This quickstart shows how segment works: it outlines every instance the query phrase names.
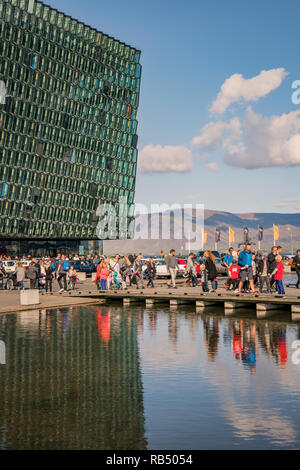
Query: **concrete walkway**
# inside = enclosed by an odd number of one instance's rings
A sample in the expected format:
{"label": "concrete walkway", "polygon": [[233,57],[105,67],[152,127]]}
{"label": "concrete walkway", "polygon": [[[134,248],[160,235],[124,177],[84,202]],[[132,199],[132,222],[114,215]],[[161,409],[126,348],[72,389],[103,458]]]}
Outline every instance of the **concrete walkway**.
{"label": "concrete walkway", "polygon": [[[61,293],[58,292],[57,282],[52,283],[55,290],[52,294],[45,294],[42,290],[40,294],[40,304],[31,306],[20,306],[20,292],[17,290],[8,291],[4,290],[0,290],[0,314],[5,313],[29,310],[33,309],[56,308],[69,305],[94,304],[102,300],[95,298],[88,298],[89,295],[97,292],[95,284],[89,279],[79,283],[75,292],[81,297],[72,297],[73,292]],[[159,292],[159,294],[168,294],[173,293],[175,297],[186,294],[189,295],[198,295],[203,292],[200,286],[194,288],[185,286],[185,281],[182,279],[178,279],[177,284],[178,288],[174,289],[167,287],[167,280],[159,280],[155,281],[155,289],[144,289],[142,293],[148,295],[155,292]],[[300,289],[290,288],[286,288],[286,298],[291,298],[295,299],[300,298]],[[230,297],[233,293],[226,291],[223,285],[224,279],[220,278],[217,294]],[[126,291],[137,295],[143,289],[136,289],[136,287],[127,288]],[[279,300],[274,294],[262,294],[261,297],[272,299],[276,302]],[[254,296],[245,294],[242,298],[250,298]],[[87,297],[83,297],[86,293]]]}

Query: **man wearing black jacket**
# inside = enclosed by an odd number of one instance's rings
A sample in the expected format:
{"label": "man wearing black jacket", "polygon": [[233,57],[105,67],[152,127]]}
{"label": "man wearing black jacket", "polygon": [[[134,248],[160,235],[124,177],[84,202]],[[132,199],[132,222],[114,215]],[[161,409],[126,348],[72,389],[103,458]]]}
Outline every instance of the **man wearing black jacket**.
{"label": "man wearing black jacket", "polygon": [[296,268],[296,272],[298,279],[296,286],[299,290],[300,286],[300,250],[297,250],[297,254],[293,259],[293,264],[294,264]]}
{"label": "man wearing black jacket", "polygon": [[267,270],[268,274],[270,278],[270,287],[272,288],[275,282],[274,277],[272,274],[277,265],[276,257],[278,253],[277,251],[277,247],[273,245],[271,253],[269,253],[267,260],[268,269]]}

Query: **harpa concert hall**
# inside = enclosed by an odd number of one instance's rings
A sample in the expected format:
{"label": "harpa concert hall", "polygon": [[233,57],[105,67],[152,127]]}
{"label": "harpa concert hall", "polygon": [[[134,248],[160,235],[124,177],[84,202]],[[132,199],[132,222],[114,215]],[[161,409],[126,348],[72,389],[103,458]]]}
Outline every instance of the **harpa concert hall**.
{"label": "harpa concert hall", "polygon": [[[0,0],[0,46],[1,50],[0,75],[0,253],[21,256],[28,253],[39,255],[67,252],[80,253],[102,250],[102,242],[96,232],[98,220],[96,213],[98,206],[107,203],[114,205],[117,215],[120,198],[127,200],[129,237],[132,235],[137,154],[137,114],[141,76],[140,51],[69,16],[39,1],[33,0]],[[128,234],[117,231],[117,238],[126,238]]]}

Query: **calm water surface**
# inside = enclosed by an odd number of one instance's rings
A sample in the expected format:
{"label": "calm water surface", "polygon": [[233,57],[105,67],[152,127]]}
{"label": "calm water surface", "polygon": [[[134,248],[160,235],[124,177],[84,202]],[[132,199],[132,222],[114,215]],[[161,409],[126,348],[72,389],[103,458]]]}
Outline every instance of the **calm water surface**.
{"label": "calm water surface", "polygon": [[186,306],[182,309],[113,306],[94,306],[32,311],[0,316],[0,339],[6,343],[6,365],[0,365],[0,449],[289,449],[300,448],[300,365],[292,364],[292,343],[300,338],[300,325],[287,321],[285,315],[266,320],[257,320],[251,312],[226,319],[216,307],[198,315]]}

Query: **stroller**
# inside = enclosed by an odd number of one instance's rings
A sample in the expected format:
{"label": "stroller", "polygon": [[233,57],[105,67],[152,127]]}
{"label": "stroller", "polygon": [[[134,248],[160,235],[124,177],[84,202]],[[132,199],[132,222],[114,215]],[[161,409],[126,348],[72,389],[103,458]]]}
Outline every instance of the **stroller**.
{"label": "stroller", "polygon": [[117,272],[114,272],[113,277],[111,284],[111,288],[119,289],[126,288],[126,283],[122,280],[121,276],[120,275],[119,277]]}
{"label": "stroller", "polygon": [[[185,280],[185,284],[190,287],[193,286],[193,274],[191,269],[184,271],[183,277]],[[196,282],[197,282],[197,286],[199,286],[201,285],[201,281],[197,279]],[[195,287],[195,284],[194,285]]]}
{"label": "stroller", "polygon": [[[75,290],[76,288],[76,284],[78,283],[78,279],[76,275],[72,275],[71,277],[70,275],[68,282],[68,286],[71,290]],[[98,288],[98,283],[97,286]]]}
{"label": "stroller", "polygon": [[41,274],[38,280],[38,285],[39,289],[45,288],[46,282],[46,278],[45,274]]}
{"label": "stroller", "polygon": [[6,279],[5,286],[4,288],[8,290],[13,290],[17,289],[17,278],[16,273],[12,273],[8,274]]}

